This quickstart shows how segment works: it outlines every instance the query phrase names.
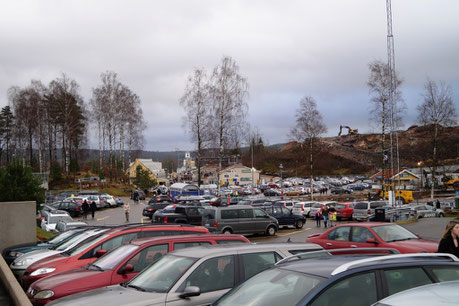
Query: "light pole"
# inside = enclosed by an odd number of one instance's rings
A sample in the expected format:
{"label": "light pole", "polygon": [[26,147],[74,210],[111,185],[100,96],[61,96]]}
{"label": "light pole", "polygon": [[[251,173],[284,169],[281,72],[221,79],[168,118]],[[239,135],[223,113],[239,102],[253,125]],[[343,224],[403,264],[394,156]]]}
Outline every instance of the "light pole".
{"label": "light pole", "polygon": [[281,163],[279,166],[280,171],[281,183],[281,189],[283,186],[283,181],[282,172],[283,166]]}
{"label": "light pole", "polygon": [[423,189],[423,174],[422,165],[422,161],[419,161],[417,164],[419,168],[420,166],[421,185],[420,188],[421,192]]}

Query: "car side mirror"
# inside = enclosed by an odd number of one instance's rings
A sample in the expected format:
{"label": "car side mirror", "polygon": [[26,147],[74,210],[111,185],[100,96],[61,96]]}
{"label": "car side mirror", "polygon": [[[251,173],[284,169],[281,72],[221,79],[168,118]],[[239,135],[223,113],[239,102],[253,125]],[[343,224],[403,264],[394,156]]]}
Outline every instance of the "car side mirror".
{"label": "car side mirror", "polygon": [[99,258],[107,253],[107,250],[105,249],[100,249],[96,251],[95,257]]}
{"label": "car side mirror", "polygon": [[185,288],[182,294],[179,295],[179,297],[184,299],[195,296],[199,296],[200,294],[200,288],[196,286],[189,286]]}
{"label": "car side mirror", "polygon": [[121,274],[126,274],[134,271],[134,268],[132,264],[127,264],[127,265],[120,269],[118,273]]}
{"label": "car side mirror", "polygon": [[378,244],[378,243],[375,238],[368,238],[366,241],[366,243],[369,243]]}

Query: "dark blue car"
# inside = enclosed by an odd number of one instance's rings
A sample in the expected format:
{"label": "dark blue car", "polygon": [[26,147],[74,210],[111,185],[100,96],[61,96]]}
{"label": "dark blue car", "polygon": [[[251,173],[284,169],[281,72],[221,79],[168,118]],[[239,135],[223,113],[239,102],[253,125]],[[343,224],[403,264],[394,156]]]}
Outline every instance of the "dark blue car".
{"label": "dark blue car", "polygon": [[267,206],[259,207],[264,210],[271,216],[277,219],[280,226],[293,226],[298,229],[302,228],[306,221],[306,217],[304,215],[296,214],[292,213],[292,211],[280,205],[274,205],[272,206]]}

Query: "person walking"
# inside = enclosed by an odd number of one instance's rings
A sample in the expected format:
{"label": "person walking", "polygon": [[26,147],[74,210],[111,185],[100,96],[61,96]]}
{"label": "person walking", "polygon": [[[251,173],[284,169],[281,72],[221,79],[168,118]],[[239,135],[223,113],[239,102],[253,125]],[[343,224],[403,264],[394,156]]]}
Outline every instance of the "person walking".
{"label": "person walking", "polygon": [[316,221],[316,227],[321,227],[321,218],[322,218],[320,210],[321,209],[317,210],[314,216],[314,218]]}
{"label": "person walking", "polygon": [[133,197],[134,200],[134,204],[138,204],[139,198],[139,193],[136,191],[135,190]]}
{"label": "person walking", "polygon": [[83,212],[83,219],[87,220],[88,213],[90,209],[90,207],[86,199],[83,202],[82,206]]}
{"label": "person walking", "polygon": [[324,207],[322,211],[322,214],[324,222],[324,227],[327,228],[327,223],[329,216],[329,210],[327,205],[324,205]]}
{"label": "person walking", "polygon": [[440,209],[441,207],[440,201],[437,199],[436,202],[436,209]]}
{"label": "person walking", "polygon": [[336,222],[337,217],[336,219],[337,212],[336,211],[336,210],[333,205],[331,205],[329,211],[329,223],[330,227],[333,227],[335,222]]}
{"label": "person walking", "polygon": [[126,222],[129,222],[130,208],[130,206],[129,201],[126,201],[123,206],[125,214]]}
{"label": "person walking", "polygon": [[93,221],[95,217],[95,212],[97,208],[97,206],[95,202],[96,201],[92,201],[90,205],[90,208]]}
{"label": "person walking", "polygon": [[453,220],[448,223],[448,224],[444,233],[439,243],[438,251],[436,252],[441,253],[449,253],[459,257],[459,247],[458,243],[459,229],[459,221],[457,220]]}

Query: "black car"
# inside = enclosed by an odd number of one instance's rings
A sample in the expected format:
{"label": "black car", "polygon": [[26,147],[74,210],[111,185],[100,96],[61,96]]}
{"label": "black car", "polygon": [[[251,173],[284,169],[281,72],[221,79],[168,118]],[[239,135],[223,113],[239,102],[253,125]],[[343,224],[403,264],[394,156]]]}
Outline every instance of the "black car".
{"label": "black car", "polygon": [[264,192],[264,196],[281,196],[282,194],[281,192],[276,189],[269,189]]}
{"label": "black car", "polygon": [[400,254],[380,256],[348,255],[311,257],[304,259],[298,259],[301,255],[282,260],[273,267],[257,274],[239,286],[230,291],[212,305],[249,305],[254,306],[261,305],[265,306],[276,305],[306,305],[311,306],[326,305],[338,305],[367,306],[395,293],[419,286],[446,281],[459,280],[459,260],[454,256],[449,254],[427,253],[417,253],[413,254]]}
{"label": "black car", "polygon": [[146,206],[143,210],[143,211],[142,215],[150,218],[151,220],[153,215],[156,211],[164,209],[164,208],[173,203],[167,202],[153,202],[153,203]]}
{"label": "black car", "polygon": [[277,219],[279,223],[279,226],[293,226],[298,229],[302,228],[306,221],[306,217],[303,215],[295,214],[289,209],[279,205],[274,205],[272,206],[268,206],[260,207],[263,209],[271,216]]}
{"label": "black car", "polygon": [[175,205],[175,203],[172,207],[159,211],[154,214],[152,218],[152,223],[177,223],[181,224],[202,225],[202,217],[204,213],[205,208],[201,206],[185,205]]}
{"label": "black car", "polygon": [[154,197],[153,197],[149,200],[148,204],[150,204],[162,202],[172,202],[172,198],[168,195],[159,195]]}
{"label": "black car", "polygon": [[76,201],[61,201],[63,202],[58,202],[60,203],[54,207],[59,210],[67,211],[71,217],[76,217],[82,214],[83,212],[82,208],[82,204]]}
{"label": "black car", "polygon": [[330,190],[331,194],[349,194],[353,191],[352,190],[341,187],[335,187]]}

